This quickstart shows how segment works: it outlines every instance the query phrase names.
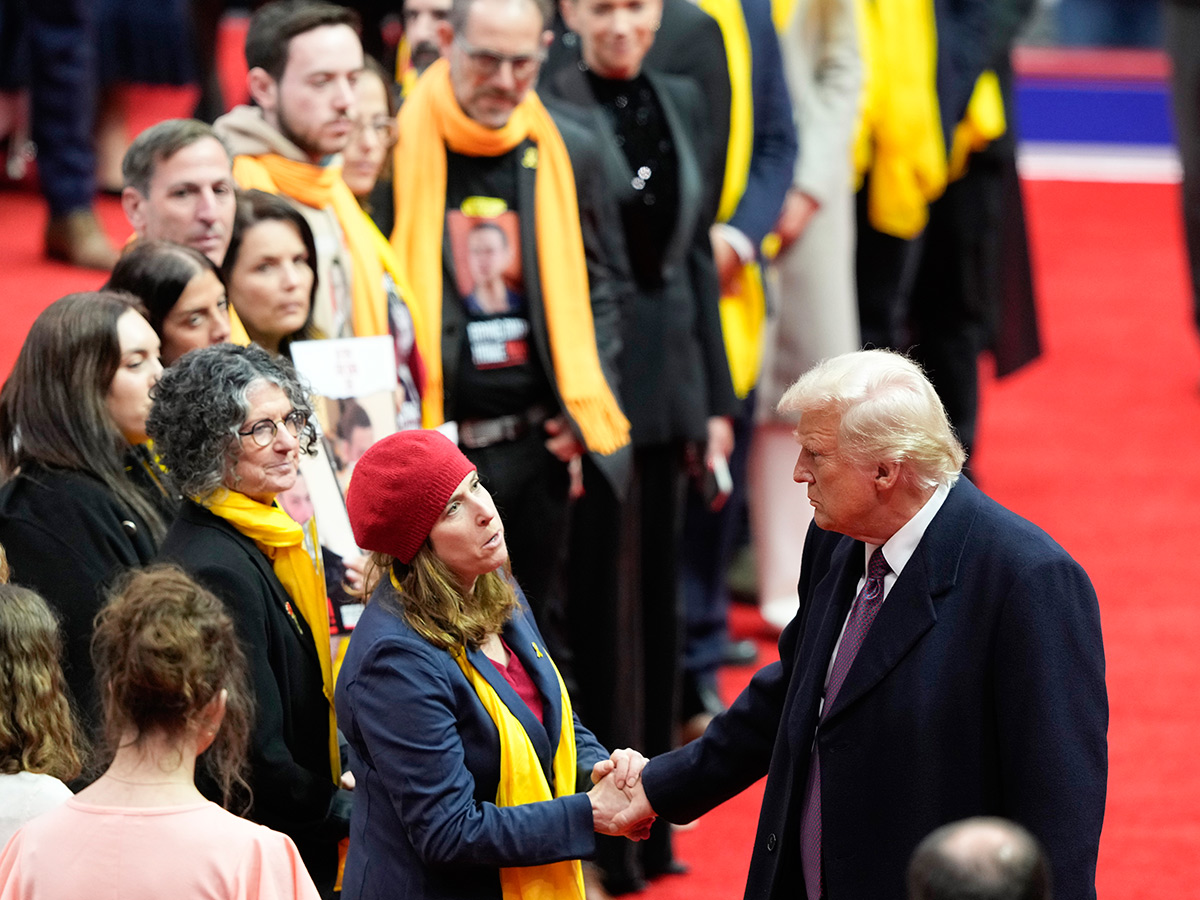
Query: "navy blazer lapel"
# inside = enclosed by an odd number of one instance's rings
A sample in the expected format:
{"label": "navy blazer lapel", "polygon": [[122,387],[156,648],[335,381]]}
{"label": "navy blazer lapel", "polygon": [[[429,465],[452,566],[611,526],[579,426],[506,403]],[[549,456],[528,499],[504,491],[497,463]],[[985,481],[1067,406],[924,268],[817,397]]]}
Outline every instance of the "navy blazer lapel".
{"label": "navy blazer lapel", "polygon": [[844,539],[832,552],[827,570],[819,582],[813,587],[810,601],[800,613],[804,632],[796,655],[801,662],[802,680],[796,695],[801,701],[792,710],[793,723],[800,726],[800,740],[809,742],[815,726],[819,702],[824,692],[825,676],[832,653],[855,593],[855,586],[863,571],[862,543]]}
{"label": "navy blazer lapel", "polygon": [[517,655],[526,671],[537,688],[543,700],[543,723],[540,729],[545,733],[548,743],[548,761],[557,750],[563,715],[560,684],[549,654],[526,617],[532,614],[525,608],[515,613],[508,626],[510,650]]}
{"label": "navy blazer lapel", "polygon": [[886,677],[912,647],[937,621],[936,599],[952,587],[957,578],[958,564],[967,541],[980,493],[964,479],[960,479],[926,530],[913,556],[903,570],[879,611],[829,712],[832,717],[865,694]]}
{"label": "navy blazer lapel", "polygon": [[481,649],[467,650],[467,659],[490,685],[507,708],[518,720],[529,737],[544,771],[549,773],[550,750],[545,731],[523,699],[518,694]]}

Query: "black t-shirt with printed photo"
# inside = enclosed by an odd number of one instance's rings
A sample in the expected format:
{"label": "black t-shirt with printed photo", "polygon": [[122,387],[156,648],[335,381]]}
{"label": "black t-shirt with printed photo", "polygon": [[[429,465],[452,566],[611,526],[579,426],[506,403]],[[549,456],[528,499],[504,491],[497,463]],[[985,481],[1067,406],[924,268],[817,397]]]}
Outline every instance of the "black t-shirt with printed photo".
{"label": "black t-shirt with printed photo", "polygon": [[[447,414],[459,420],[489,418],[523,412],[535,405],[557,405],[534,343],[525,292],[517,182],[519,166],[537,158],[530,157],[531,145],[524,144],[500,157],[474,157],[447,151],[447,226],[453,258],[447,262],[444,304],[457,303],[456,317],[464,322],[458,365],[453,384],[447,383]],[[467,256],[468,232],[485,232],[498,250],[501,246],[512,261],[492,311],[486,311],[478,299]]]}

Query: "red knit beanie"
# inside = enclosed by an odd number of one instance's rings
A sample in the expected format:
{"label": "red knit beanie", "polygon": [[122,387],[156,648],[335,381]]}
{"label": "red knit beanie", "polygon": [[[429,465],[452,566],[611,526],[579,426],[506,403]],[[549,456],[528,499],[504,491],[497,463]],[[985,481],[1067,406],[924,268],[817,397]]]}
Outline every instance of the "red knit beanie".
{"label": "red knit beanie", "polygon": [[438,431],[416,429],[398,432],[380,440],[370,447],[355,465],[346,501],[350,522],[357,545],[363,550],[388,554],[405,564],[410,563],[430,533],[453,493],[474,466],[450,440]]}

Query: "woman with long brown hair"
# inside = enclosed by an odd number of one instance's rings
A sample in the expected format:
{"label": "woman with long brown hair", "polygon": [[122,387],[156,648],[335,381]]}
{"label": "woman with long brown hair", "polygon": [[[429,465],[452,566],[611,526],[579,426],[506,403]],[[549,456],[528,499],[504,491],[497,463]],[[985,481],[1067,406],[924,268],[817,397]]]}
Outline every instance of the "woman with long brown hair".
{"label": "woman with long brown hair", "polygon": [[[43,599],[35,592],[13,585],[0,583],[0,846],[4,845],[20,825],[72,796],[65,783],[76,777],[81,769],[78,729],[71,712],[60,662],[62,643],[57,621]],[[4,581],[4,552],[0,547],[0,582]]]}
{"label": "woman with long brown hair", "polygon": [[0,396],[0,538],[8,552],[13,582],[37,590],[59,616],[65,642],[64,670],[71,695],[86,723],[98,720],[99,701],[94,688],[89,648],[93,620],[108,586],[120,571],[150,562],[177,505],[163,485],[160,470],[147,443],[146,420],[151,405],[150,390],[161,373],[159,338],[147,321],[143,305],[131,295],[105,291],[67,295],[51,304],[35,319]]}
{"label": "woman with long brown hair", "polygon": [[252,715],[243,656],[232,623],[219,600],[174,567],[162,566],[130,573],[97,618],[93,648],[98,679],[104,684],[105,754],[111,759],[101,777],[64,804],[21,829],[0,857],[0,899],[61,900],[86,896],[119,896],[138,900],[165,896],[228,898],[316,898],[316,891],[302,867],[295,847],[286,836],[246,821],[204,798],[194,783],[199,765],[228,804],[246,805],[244,769]]}

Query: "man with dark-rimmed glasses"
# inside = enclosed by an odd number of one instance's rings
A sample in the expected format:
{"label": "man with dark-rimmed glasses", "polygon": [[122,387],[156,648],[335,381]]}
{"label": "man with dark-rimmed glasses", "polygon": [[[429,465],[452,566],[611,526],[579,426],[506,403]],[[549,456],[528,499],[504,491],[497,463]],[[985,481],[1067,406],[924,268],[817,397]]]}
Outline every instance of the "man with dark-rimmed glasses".
{"label": "man with dark-rimmed glasses", "polygon": [[[513,568],[560,665],[570,659],[561,634],[561,601],[555,588],[564,562],[568,489],[582,459],[599,466],[615,485],[622,481],[629,432],[610,380],[618,344],[615,319],[628,276],[614,272],[612,260],[625,258],[619,249],[600,245],[617,233],[614,207],[603,187],[601,164],[572,166],[575,145],[588,143],[580,126],[554,122],[533,91],[551,34],[545,28],[550,9],[546,0],[455,0],[446,20],[437,24],[441,59],[429,66],[406,98],[400,114],[395,170],[397,220],[391,241],[410,280],[420,350],[426,365],[426,425],[448,422],[503,513]],[[502,272],[504,307],[484,309],[470,301],[479,286],[470,259],[469,236],[484,226],[501,237],[509,252]]]}

